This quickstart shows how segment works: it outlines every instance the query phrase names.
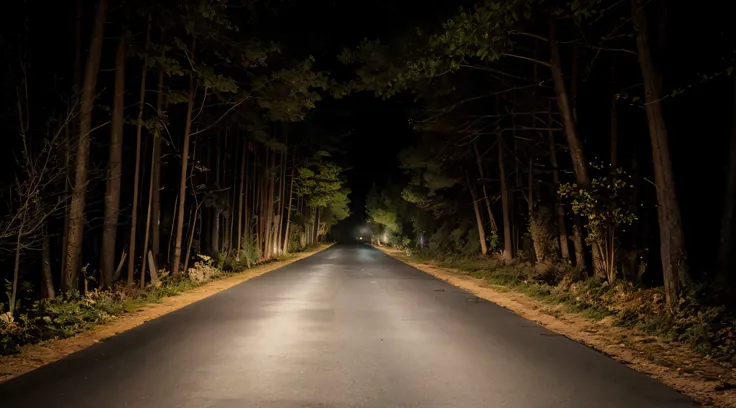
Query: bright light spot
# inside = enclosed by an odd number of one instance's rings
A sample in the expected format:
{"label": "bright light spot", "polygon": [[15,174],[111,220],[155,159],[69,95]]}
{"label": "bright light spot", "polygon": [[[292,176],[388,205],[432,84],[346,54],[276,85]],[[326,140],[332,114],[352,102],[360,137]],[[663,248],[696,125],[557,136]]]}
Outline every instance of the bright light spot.
{"label": "bright light spot", "polygon": [[361,240],[364,238],[360,237],[358,238]]}

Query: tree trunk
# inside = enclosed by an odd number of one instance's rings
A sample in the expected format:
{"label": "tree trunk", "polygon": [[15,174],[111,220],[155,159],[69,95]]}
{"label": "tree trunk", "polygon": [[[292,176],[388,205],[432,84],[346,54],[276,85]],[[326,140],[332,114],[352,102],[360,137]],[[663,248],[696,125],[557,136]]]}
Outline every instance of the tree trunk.
{"label": "tree trunk", "polygon": [[[240,172],[239,191],[238,218],[237,237],[236,260],[240,260],[240,254],[242,250],[242,240],[244,217],[247,224],[247,218],[243,212],[244,202],[247,202],[247,191],[245,186],[246,176],[247,140],[243,141],[241,164]],[[248,233],[247,225],[245,231]]]}
{"label": "tree trunk", "polygon": [[178,193],[175,198],[175,201],[172,212],[173,215],[170,229],[169,238],[167,243],[167,247],[166,258],[170,264],[173,264],[173,260],[170,252],[172,248],[173,237],[176,228],[178,203],[179,198]]}
{"label": "tree trunk", "polygon": [[[141,281],[140,285],[141,289],[145,289],[145,279],[146,263],[148,259],[144,254],[150,254],[153,252],[149,250],[149,237],[152,227],[155,228],[151,223],[152,215],[152,208],[154,184],[155,172],[153,171],[157,160],[155,149],[152,149],[151,164],[151,170],[149,178],[149,189],[147,207],[146,225],[143,244],[143,257],[141,271]],[[151,275],[152,283],[155,283],[155,279],[157,271],[155,270],[156,266],[154,261],[149,265],[153,268]],[[157,130],[154,135],[154,140],[159,137]]]}
{"label": "tree trunk", "polygon": [[[230,225],[229,226],[227,243],[228,253],[232,255],[233,243],[233,236],[235,221],[235,213],[236,193],[235,195],[236,187],[238,182],[237,177],[237,172],[232,171],[232,182],[231,187],[229,194],[231,197],[229,216]],[[237,165],[238,140],[236,134],[235,159],[233,165],[233,170]]]}
{"label": "tree trunk", "polygon": [[[17,301],[17,290],[19,277],[20,261],[20,254],[23,247],[22,242],[25,224],[26,210],[23,210],[23,214],[16,238],[16,244],[13,273],[13,278],[9,300],[9,312],[12,317],[14,315]],[[23,205],[27,208],[28,203]]]}
{"label": "tree trunk", "polygon": [[285,230],[284,235],[283,254],[288,252],[290,237],[291,208],[293,196],[293,189],[295,170],[295,166],[296,148],[292,157],[292,168],[290,184],[289,189],[289,196],[287,204],[287,214]]}
{"label": "tree trunk", "polygon": [[[138,198],[140,182],[140,161],[142,140],[143,114],[145,104],[146,80],[147,72],[145,60],[144,63],[141,80],[139,106],[136,129],[136,151],[134,173],[133,195],[131,215],[130,241],[127,280],[128,285],[133,285],[134,281],[137,226],[138,206]],[[148,51],[150,41],[151,19],[149,14],[148,25],[146,35],[144,52]],[[145,270],[142,269],[140,274],[145,275]],[[144,250],[143,262],[145,263],[145,252]]]}
{"label": "tree trunk", "polygon": [[661,105],[660,88],[660,77],[656,72],[650,52],[647,28],[647,18],[643,8],[644,4],[637,0],[631,0],[633,19],[637,34],[637,45],[640,67],[645,91],[646,111],[652,146],[653,164],[658,205],[657,209],[660,229],[661,251],[666,301],[669,308],[674,308],[677,304],[680,291],[690,284],[690,277],[687,260],[684,236],[668,143],[668,136]]}
{"label": "tree trunk", "polygon": [[[262,172],[261,175],[254,180],[256,190],[255,192],[254,209],[253,207],[254,214],[257,214],[256,235],[256,244],[257,252],[256,256],[259,261],[262,260],[262,253],[263,245],[262,240],[264,236],[263,197],[263,187],[265,183],[264,180],[266,176],[266,172]],[[254,167],[254,178],[256,178],[256,173],[257,167]]]}
{"label": "tree trunk", "polygon": [[191,248],[194,236],[196,229],[196,225],[201,205],[199,202],[195,205],[194,215],[192,219],[192,224],[190,228],[189,235],[189,239],[188,237],[184,261],[183,268],[184,273],[187,273],[188,268],[188,264],[191,254]]}
{"label": "tree trunk", "polygon": [[[732,110],[734,110],[732,118],[733,122],[732,131],[729,149],[728,167],[727,172],[725,193],[723,197],[723,204],[721,219],[721,226],[718,257],[718,268],[716,276],[716,281],[722,286],[729,281],[729,274],[732,264],[732,253],[734,246],[734,207],[736,207],[736,74],[732,74],[734,78],[733,86],[734,84],[733,94],[734,98]],[[733,68],[736,72],[736,63]]]}
{"label": "tree trunk", "polygon": [[277,237],[274,247],[277,254],[280,254],[282,250],[282,239],[283,221],[285,200],[286,172],[286,163],[288,147],[285,147],[282,156],[280,178],[279,198],[278,203],[279,203],[276,232],[277,230],[276,239]]}
{"label": "tree trunk", "polygon": [[[218,200],[215,197],[211,216],[210,245],[211,254],[213,257],[221,251],[220,238],[221,231],[220,228],[220,210],[217,205]],[[218,191],[220,188],[220,180],[221,164],[220,166],[221,154],[219,140],[215,139],[214,141],[215,147],[215,186]]]}
{"label": "tree trunk", "polygon": [[[73,79],[73,83],[71,93],[71,104],[69,108],[69,114],[76,110],[79,102],[80,86],[82,70],[82,24],[83,12],[81,0],[76,0],[75,33],[75,46]],[[73,122],[72,126],[66,126],[65,131],[65,199],[69,198],[71,190],[71,180],[74,174],[71,165],[71,156],[72,134],[76,135],[78,129],[74,124],[78,122]],[[66,250],[68,241],[69,211],[65,211],[62,236],[62,251],[61,258],[62,284],[63,286],[63,274],[66,269],[66,264],[67,254]]]}
{"label": "tree trunk", "polygon": [[318,244],[319,242],[319,237],[320,239],[319,232],[320,222],[321,210],[318,206],[315,209],[315,217],[314,232],[314,236],[313,243]]}
{"label": "tree trunk", "polygon": [[[488,197],[486,186],[484,181],[482,181],[481,184],[484,202],[490,222],[492,232],[497,235],[498,231],[496,222],[492,212],[490,199]],[[477,141],[473,141],[473,149],[475,154],[476,160],[477,165],[481,179],[484,179],[484,173],[483,169],[482,160],[477,145]]]}
{"label": "tree trunk", "polygon": [[[160,265],[160,241],[161,201],[160,197],[161,183],[161,132],[156,130],[153,149],[154,160],[153,158],[153,179],[152,216],[152,229],[151,233],[152,237],[151,242],[152,252]],[[157,97],[156,110],[160,121],[163,116],[164,90],[164,72],[163,68],[159,68],[158,75]]]}
{"label": "tree trunk", "polygon": [[[255,160],[253,160],[252,177],[248,173],[246,168],[245,195],[244,199],[245,203],[244,224],[244,232],[246,239],[246,259],[247,267],[250,268],[252,260],[251,256],[252,254],[253,238],[252,221],[253,217],[251,209],[251,197],[255,197]],[[244,161],[245,161],[247,167],[248,144],[246,140],[246,148]]]}
{"label": "tree trunk", "polygon": [[42,286],[43,298],[51,300],[55,298],[55,293],[51,265],[50,245],[48,232],[45,226],[42,245]]}
{"label": "tree trunk", "polygon": [[[555,210],[557,218],[557,227],[560,249],[561,253],[561,257],[564,262],[569,262],[570,258],[569,244],[567,232],[566,233],[565,211],[557,193],[556,195],[555,206]],[[549,130],[550,164],[552,168],[553,182],[555,189],[558,189],[560,184],[559,168],[557,160],[556,149],[556,145],[553,131]],[[550,129],[552,128],[552,123],[551,106],[548,115],[548,125]]]}
{"label": "tree trunk", "polygon": [[542,222],[540,217],[535,214],[534,210],[533,175],[533,159],[530,159],[528,172],[528,195],[527,199],[528,207],[529,227],[537,263],[543,263],[547,261],[546,247],[542,237],[542,231],[546,229],[546,225]]}
{"label": "tree trunk", "polygon": [[266,211],[265,236],[265,249],[264,253],[265,259],[270,259],[272,255],[274,228],[273,230],[274,214],[275,182],[276,175],[275,174],[275,162],[276,154],[274,150],[272,158],[271,165],[268,169],[268,188],[266,196],[266,203],[265,207]]}
{"label": "tree trunk", "polygon": [[550,64],[553,80],[559,108],[562,117],[564,132],[566,136],[571,156],[576,182],[583,187],[589,187],[590,181],[587,169],[587,163],[585,159],[582,143],[577,133],[576,126],[571,104],[569,100],[562,70],[556,32],[556,24],[554,20],[550,20],[549,24]]}
{"label": "tree trunk", "polygon": [[114,84],[114,98],[111,128],[109,162],[107,177],[107,192],[105,196],[105,211],[102,241],[101,280],[101,288],[112,287],[112,280],[115,268],[115,262],[116,237],[119,211],[122,171],[122,153],[124,110],[125,76],[125,62],[126,57],[125,48],[125,38],[120,38],[116,56],[116,68]]}
{"label": "tree trunk", "polygon": [[[577,133],[576,122],[568,96],[561,66],[561,62],[557,40],[557,35],[556,22],[550,19],[549,24],[550,66],[559,108],[563,123],[564,132],[567,140],[576,181],[579,186],[586,188],[590,185],[590,180],[587,169],[587,163],[585,159],[582,143]],[[573,229],[576,255],[576,266],[581,269],[585,269],[585,262],[583,240],[581,223],[579,217],[575,217],[575,225]]]}
{"label": "tree trunk", "polygon": [[467,171],[466,173],[466,179],[471,196],[473,206],[477,225],[478,236],[481,249],[481,253],[485,256],[487,253],[487,249],[485,232],[482,219],[473,185],[471,184]]}
{"label": "tree trunk", "polygon": [[579,53],[579,49],[577,44],[573,42],[572,44],[571,63],[570,88],[570,104],[572,112],[573,119],[577,125],[578,121],[577,108],[578,84],[579,80],[578,81],[579,64],[578,59]]}
{"label": "tree trunk", "polygon": [[509,191],[504,164],[503,143],[501,132],[499,130],[498,135],[498,155],[499,175],[501,187],[501,195],[503,219],[504,239],[503,260],[507,262],[511,261],[513,257],[512,250],[512,238],[511,227]]}
{"label": "tree trunk", "polygon": [[[184,133],[184,137],[182,151],[182,158],[179,188],[179,198],[177,220],[176,236],[174,246],[174,254],[172,262],[172,276],[177,277],[180,275],[180,265],[182,250],[183,226],[185,214],[185,206],[188,160],[191,131],[192,112],[195,100],[196,83],[193,74],[190,77],[190,83],[188,103]],[[190,55],[194,55],[195,44],[193,43]]]}
{"label": "tree trunk", "polygon": [[76,289],[78,285],[78,277],[84,225],[87,183],[88,175],[92,113],[94,107],[95,91],[102,49],[103,42],[108,0],[99,0],[94,23],[89,52],[86,63],[81,98],[81,105],[79,117],[79,137],[77,145],[77,151],[74,183],[69,211],[69,222],[67,234],[66,257],[66,262],[62,280],[62,290],[69,291]]}
{"label": "tree trunk", "polygon": [[219,212],[217,208],[213,206],[211,214],[210,244],[211,244],[210,250],[213,257],[220,252],[220,244],[219,239],[220,231]]}

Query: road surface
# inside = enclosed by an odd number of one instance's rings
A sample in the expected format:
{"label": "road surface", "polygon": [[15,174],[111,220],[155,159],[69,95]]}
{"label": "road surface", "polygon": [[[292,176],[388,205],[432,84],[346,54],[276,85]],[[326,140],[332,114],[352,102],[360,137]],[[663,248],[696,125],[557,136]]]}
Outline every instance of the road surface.
{"label": "road surface", "polygon": [[340,245],[195,303],[18,378],[0,385],[0,408],[125,408],[352,408],[454,407],[469,408],[677,408],[697,406],[681,394],[592,350],[400,262],[366,245]]}

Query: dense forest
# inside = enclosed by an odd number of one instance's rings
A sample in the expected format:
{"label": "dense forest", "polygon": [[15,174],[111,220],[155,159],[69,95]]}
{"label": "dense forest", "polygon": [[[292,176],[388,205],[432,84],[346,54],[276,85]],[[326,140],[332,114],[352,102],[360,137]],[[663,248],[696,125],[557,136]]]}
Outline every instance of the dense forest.
{"label": "dense forest", "polygon": [[[328,235],[353,238],[366,233],[375,245],[400,248],[410,255],[474,272],[496,283],[534,285],[611,313],[657,316],[642,328],[704,346],[704,352],[731,357],[736,351],[733,308],[736,189],[735,32],[725,13],[661,0],[490,0],[446,2],[408,14],[399,4],[375,11],[394,22],[388,29],[334,39],[325,20],[348,25],[344,15],[318,15],[323,8],[287,1],[76,1],[36,13],[34,2],[24,2],[16,14],[2,16],[2,126],[5,136],[0,252],[6,296],[2,300],[1,352],[13,352],[19,344],[75,333],[106,315],[120,313],[119,300],[170,294],[210,273],[242,270],[324,242]],[[374,105],[354,103],[367,95],[389,105],[401,101],[410,130],[401,141],[353,132],[340,115],[323,114],[342,104],[356,110]],[[366,181],[348,178],[352,160],[378,161],[387,154],[399,157],[396,170],[379,161],[370,191],[350,188]],[[345,155],[345,143],[351,139],[371,148]],[[633,313],[621,299],[643,298]]]}
{"label": "dense forest", "polygon": [[[67,319],[84,319],[84,308],[67,312],[54,309],[107,293],[160,288],[163,282],[202,278],[200,266],[211,271],[241,270],[320,243],[334,223],[348,216],[349,192],[340,167],[331,157],[338,148],[335,138],[309,122],[309,113],[328,86],[328,76],[314,68],[314,58],[291,51],[273,40],[266,20],[274,18],[269,4],[212,2],[110,2],[105,0],[56,6],[60,15],[72,17],[60,23],[57,15],[32,11],[33,3],[24,3],[17,17],[6,15],[0,45],[3,51],[3,128],[8,144],[2,155],[7,167],[2,177],[3,216],[0,237],[6,297],[0,302],[5,323],[16,322],[2,333],[21,338],[3,338],[3,351],[13,351],[16,342],[34,341],[67,330]],[[49,330],[16,331],[18,325],[35,327],[44,315]],[[63,30],[50,40],[43,26],[59,27]]]}

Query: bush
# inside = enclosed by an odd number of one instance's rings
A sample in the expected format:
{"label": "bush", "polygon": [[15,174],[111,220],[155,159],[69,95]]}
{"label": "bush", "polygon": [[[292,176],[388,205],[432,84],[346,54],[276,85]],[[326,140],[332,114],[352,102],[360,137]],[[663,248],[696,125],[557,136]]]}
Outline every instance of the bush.
{"label": "bush", "polygon": [[214,278],[221,273],[221,269],[216,268],[213,264],[212,258],[206,255],[198,254],[199,261],[195,262],[194,266],[187,270],[187,277],[192,281],[199,284],[206,282]]}

